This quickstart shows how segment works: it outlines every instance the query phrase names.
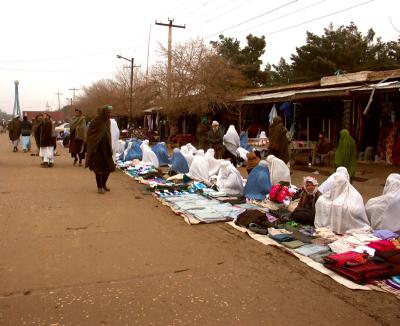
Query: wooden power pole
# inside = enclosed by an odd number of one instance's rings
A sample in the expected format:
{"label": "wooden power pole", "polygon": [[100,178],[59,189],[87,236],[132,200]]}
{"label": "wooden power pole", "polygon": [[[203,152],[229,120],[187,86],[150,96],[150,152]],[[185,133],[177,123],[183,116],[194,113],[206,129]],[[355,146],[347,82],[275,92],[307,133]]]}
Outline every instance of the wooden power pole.
{"label": "wooden power pole", "polygon": [[168,33],[168,62],[167,83],[167,95],[168,105],[170,105],[170,101],[172,92],[172,29],[173,27],[180,28],[186,28],[186,25],[174,25],[173,23],[173,19],[168,19],[169,23],[167,24],[168,23],[155,22],[156,25],[166,26],[169,28]]}

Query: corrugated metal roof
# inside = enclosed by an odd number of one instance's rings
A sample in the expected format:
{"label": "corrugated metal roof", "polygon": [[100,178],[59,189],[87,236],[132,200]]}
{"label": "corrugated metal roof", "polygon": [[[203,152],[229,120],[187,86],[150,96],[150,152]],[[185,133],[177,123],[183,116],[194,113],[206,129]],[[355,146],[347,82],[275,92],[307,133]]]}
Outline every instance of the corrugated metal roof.
{"label": "corrugated metal roof", "polygon": [[267,103],[287,101],[292,101],[302,99],[323,97],[330,96],[348,96],[355,92],[359,92],[372,91],[375,87],[377,91],[378,90],[393,89],[400,88],[400,81],[395,81],[391,82],[387,82],[383,83],[373,84],[362,86],[345,86],[341,87],[321,88],[314,89],[296,90],[287,91],[256,95],[250,95],[239,98],[236,102],[243,103]]}

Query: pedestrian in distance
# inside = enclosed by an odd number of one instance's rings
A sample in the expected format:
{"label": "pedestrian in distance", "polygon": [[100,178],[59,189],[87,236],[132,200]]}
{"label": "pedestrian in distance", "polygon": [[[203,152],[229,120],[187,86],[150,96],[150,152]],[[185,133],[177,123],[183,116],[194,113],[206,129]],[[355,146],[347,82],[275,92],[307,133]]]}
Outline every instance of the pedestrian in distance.
{"label": "pedestrian in distance", "polygon": [[29,121],[27,116],[24,116],[21,124],[21,128],[22,142],[23,152],[27,152],[30,151],[31,147],[31,143],[30,138],[32,131],[32,123]]}
{"label": "pedestrian in distance", "polygon": [[356,146],[354,140],[347,129],[341,129],[340,136],[338,146],[335,153],[335,163],[336,167],[342,166],[347,168],[351,181],[355,174],[356,162]]}
{"label": "pedestrian in distance", "polygon": [[37,131],[39,134],[39,147],[40,145],[39,155],[42,159],[41,167],[46,168],[50,168],[54,166],[54,145],[53,128],[53,124],[49,113],[43,113],[43,118],[40,124],[37,129]]}
{"label": "pedestrian in distance", "polygon": [[85,117],[82,115],[82,111],[76,107],[75,112],[75,116],[71,119],[70,126],[69,152],[71,153],[71,157],[74,159],[73,163],[74,167],[78,162],[79,158],[79,166],[82,166],[82,162],[85,158],[86,148],[86,133],[87,135],[86,121]]}
{"label": "pedestrian in distance", "polygon": [[85,166],[95,173],[96,181],[99,194],[103,194],[108,191],[110,191],[106,184],[110,173],[115,170],[115,165],[113,160],[113,156],[110,121],[112,106],[107,105],[98,110],[98,114],[94,120],[91,123],[87,133],[87,157]]}
{"label": "pedestrian in distance", "polygon": [[278,116],[273,119],[273,123],[269,126],[269,147],[268,145],[269,154],[273,155],[283,161],[287,164],[289,161],[289,148],[288,150],[289,141],[287,137],[287,130],[283,124],[283,121],[281,117]]}
{"label": "pedestrian in distance", "polygon": [[21,129],[22,125],[19,115],[17,115],[11,120],[8,127],[9,133],[9,137],[13,147],[13,152],[17,152],[18,150],[18,146],[21,134]]}
{"label": "pedestrian in distance", "polygon": [[208,138],[209,148],[213,148],[215,152],[215,158],[217,159],[221,159],[223,154],[223,135],[221,130],[220,129],[219,124],[217,121],[213,121],[212,124],[212,128],[208,133]]}

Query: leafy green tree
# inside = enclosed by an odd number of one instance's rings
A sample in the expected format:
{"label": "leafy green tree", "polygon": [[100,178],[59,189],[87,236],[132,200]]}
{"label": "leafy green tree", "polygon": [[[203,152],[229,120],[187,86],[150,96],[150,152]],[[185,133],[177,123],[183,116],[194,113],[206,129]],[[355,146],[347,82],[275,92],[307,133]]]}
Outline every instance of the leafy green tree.
{"label": "leafy green tree", "polygon": [[319,36],[307,31],[306,44],[296,48],[296,53],[291,56],[294,77],[294,81],[298,82],[315,80],[323,76],[330,75],[337,73],[348,73],[363,70],[380,70],[391,69],[399,66],[399,44],[395,42],[384,43],[380,38],[375,38],[375,32],[370,28],[365,36],[360,32],[355,24],[352,23],[348,26],[339,26],[336,30],[331,23],[325,30],[324,35]]}
{"label": "leafy green tree", "polygon": [[219,55],[223,57],[231,66],[240,70],[247,78],[252,86],[260,86],[265,84],[268,80],[268,73],[261,70],[262,61],[260,58],[265,52],[266,43],[265,36],[257,37],[250,34],[246,37],[247,45],[241,49],[240,42],[236,39],[219,35],[219,41],[212,41],[210,42]]}

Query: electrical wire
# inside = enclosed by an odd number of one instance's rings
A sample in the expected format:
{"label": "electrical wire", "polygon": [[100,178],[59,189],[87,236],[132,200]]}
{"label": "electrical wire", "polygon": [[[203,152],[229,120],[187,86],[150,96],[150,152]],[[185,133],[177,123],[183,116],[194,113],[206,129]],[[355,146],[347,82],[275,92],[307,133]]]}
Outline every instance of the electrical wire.
{"label": "electrical wire", "polygon": [[308,20],[301,23],[296,24],[268,33],[266,33],[266,36],[272,35],[278,33],[292,29],[321,19],[325,18],[344,12],[355,8],[372,2],[376,0],[369,0],[340,10],[331,13]]}
{"label": "electrical wire", "polygon": [[22,72],[49,73],[64,73],[83,74],[112,74],[112,72],[108,72],[102,71],[104,72],[85,71],[80,71],[60,70],[42,70],[13,68],[0,67],[0,70],[5,71],[18,71]]}
{"label": "electrical wire", "polygon": [[206,39],[219,35],[224,32],[229,30],[235,28],[262,17],[274,12],[278,10],[293,4],[294,3],[300,1],[298,0],[293,0],[284,4],[274,8],[263,13],[254,17],[252,17],[246,20],[234,25],[219,31],[220,32],[214,33],[206,37]]}

